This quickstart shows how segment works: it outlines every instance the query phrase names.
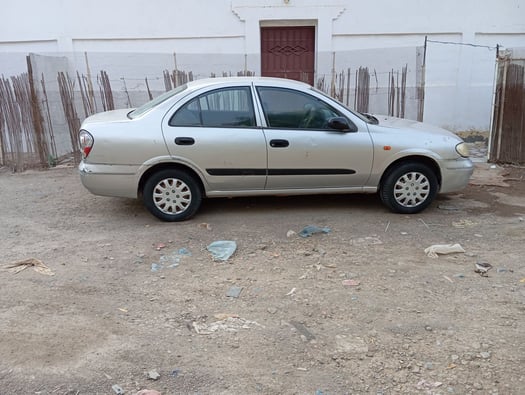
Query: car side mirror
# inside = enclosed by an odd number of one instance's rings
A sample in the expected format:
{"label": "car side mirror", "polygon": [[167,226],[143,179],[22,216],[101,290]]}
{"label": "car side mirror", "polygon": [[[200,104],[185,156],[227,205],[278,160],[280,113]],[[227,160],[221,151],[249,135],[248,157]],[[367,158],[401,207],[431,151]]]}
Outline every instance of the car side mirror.
{"label": "car side mirror", "polygon": [[343,132],[357,132],[358,130],[355,124],[343,117],[333,117],[328,120],[328,126],[332,129],[334,129]]}

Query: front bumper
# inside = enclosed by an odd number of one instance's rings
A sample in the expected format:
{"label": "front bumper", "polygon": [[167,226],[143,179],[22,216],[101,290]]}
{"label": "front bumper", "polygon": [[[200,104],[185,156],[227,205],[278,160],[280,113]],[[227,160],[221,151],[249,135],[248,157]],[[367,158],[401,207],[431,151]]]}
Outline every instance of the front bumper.
{"label": "front bumper", "polygon": [[441,184],[440,193],[445,193],[458,191],[466,187],[474,170],[474,166],[471,160],[467,158],[459,158],[461,159],[447,160],[441,163]]}
{"label": "front bumper", "polygon": [[138,169],[137,166],[122,166],[98,164],[92,164],[81,162],[78,167],[81,181],[85,188],[95,195],[118,197],[134,198],[138,198],[138,182],[136,174]]}

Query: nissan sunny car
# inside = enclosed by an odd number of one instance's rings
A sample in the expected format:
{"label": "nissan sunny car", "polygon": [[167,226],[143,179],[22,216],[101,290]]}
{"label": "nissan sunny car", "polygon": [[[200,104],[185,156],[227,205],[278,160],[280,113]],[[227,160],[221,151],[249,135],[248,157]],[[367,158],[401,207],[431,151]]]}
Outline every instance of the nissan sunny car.
{"label": "nissan sunny car", "polygon": [[164,94],[136,109],[115,110],[94,115],[83,121],[79,135],[82,158],[79,168],[82,183],[92,194],[142,199],[146,208],[155,216],[165,221],[181,221],[192,217],[198,210],[203,198],[266,195],[290,195],[356,193],[377,193],[385,206],[393,212],[409,214],[419,212],[429,206],[437,194],[460,190],[466,186],[473,171],[467,146],[459,137],[445,130],[414,121],[357,113],[307,84],[289,80],[259,77],[234,77],[200,80],[190,82]]}

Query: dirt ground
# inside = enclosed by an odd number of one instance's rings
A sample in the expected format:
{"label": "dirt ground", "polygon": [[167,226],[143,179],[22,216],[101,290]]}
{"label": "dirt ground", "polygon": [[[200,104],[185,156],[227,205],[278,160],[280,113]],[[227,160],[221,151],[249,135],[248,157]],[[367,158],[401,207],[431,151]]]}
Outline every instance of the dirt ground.
{"label": "dirt ground", "polygon": [[[82,187],[75,168],[67,167],[14,174],[0,170],[0,247],[2,252],[0,278],[0,394],[133,394],[142,389],[156,390],[164,394],[468,394],[525,394],[525,168],[511,167],[493,169],[480,163],[470,186],[460,193],[441,196],[426,212],[410,216],[390,214],[373,195],[219,199],[207,200],[195,219],[182,223],[163,223],[152,217],[138,201],[92,196]],[[236,253],[226,263],[214,262],[205,247],[215,240],[231,240],[237,243]],[[429,245],[459,243],[466,252],[430,258],[423,252]],[[30,258],[41,260],[54,275],[29,268],[14,274],[5,265]],[[298,234],[307,224],[331,229],[302,239]],[[486,278],[475,272],[475,262],[489,262],[493,267]]]}

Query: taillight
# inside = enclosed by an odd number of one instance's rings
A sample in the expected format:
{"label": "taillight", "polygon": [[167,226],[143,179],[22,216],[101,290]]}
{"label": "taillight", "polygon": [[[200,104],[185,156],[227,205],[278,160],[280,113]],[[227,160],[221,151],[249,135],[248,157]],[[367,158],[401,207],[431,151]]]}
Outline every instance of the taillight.
{"label": "taillight", "polygon": [[90,133],[85,130],[80,130],[79,135],[79,147],[82,154],[83,159],[87,158],[92,148],[94,141],[93,137]]}

